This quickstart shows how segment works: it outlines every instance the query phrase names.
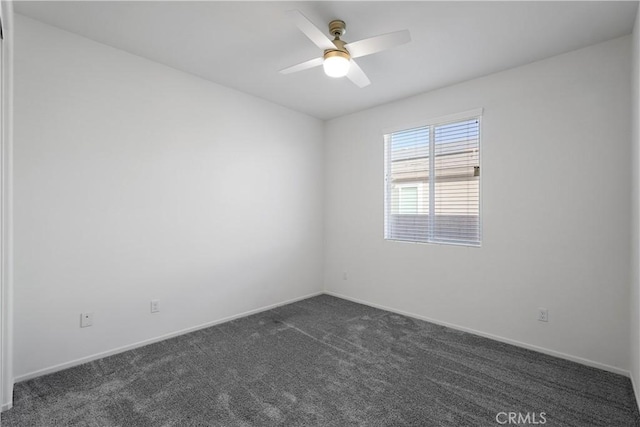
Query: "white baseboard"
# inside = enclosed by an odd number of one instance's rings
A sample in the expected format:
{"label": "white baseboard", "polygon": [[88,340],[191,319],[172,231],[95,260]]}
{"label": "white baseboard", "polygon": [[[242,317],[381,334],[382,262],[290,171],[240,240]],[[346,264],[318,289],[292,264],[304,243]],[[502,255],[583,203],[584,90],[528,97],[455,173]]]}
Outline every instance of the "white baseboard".
{"label": "white baseboard", "polygon": [[[235,319],[270,310],[274,308],[323,294],[323,290],[303,296],[298,297],[284,301],[223,318],[156,337],[123,346],[115,349],[109,350],[84,357],[28,373],[15,378],[13,382],[17,383],[66,369],[106,357],[175,337],[230,321]],[[10,402],[2,406],[2,410],[9,409],[13,404]]]}
{"label": "white baseboard", "polygon": [[[572,355],[541,347],[480,331],[416,314],[378,304],[330,291],[323,292],[329,295],[376,308],[403,315],[458,330],[512,345],[567,360],[621,375],[626,376],[631,378],[630,372],[624,369]],[[636,391],[636,399],[638,394]]]}
{"label": "white baseboard", "polygon": [[0,412],[3,412],[12,408],[13,406],[13,402],[9,402],[4,404],[0,407]]}

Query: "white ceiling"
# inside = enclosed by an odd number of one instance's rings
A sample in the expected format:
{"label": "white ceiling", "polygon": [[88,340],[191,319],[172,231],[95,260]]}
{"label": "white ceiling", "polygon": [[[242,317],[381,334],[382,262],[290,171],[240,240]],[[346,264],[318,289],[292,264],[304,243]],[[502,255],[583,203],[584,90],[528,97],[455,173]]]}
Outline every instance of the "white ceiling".
{"label": "white ceiling", "polygon": [[[13,4],[17,12],[103,43],[323,119],[327,119],[513,67],[628,34],[632,31],[637,3],[604,1],[570,2],[364,2],[248,2],[130,1],[96,2],[19,1]],[[287,75],[279,74],[278,70],[321,55],[319,49],[288,20],[284,11],[298,9],[323,30],[331,19],[341,19],[347,22],[347,34],[342,38],[348,42],[407,28],[411,33],[411,43],[357,60],[373,83],[361,90],[346,79],[333,79],[324,75],[321,67]]]}

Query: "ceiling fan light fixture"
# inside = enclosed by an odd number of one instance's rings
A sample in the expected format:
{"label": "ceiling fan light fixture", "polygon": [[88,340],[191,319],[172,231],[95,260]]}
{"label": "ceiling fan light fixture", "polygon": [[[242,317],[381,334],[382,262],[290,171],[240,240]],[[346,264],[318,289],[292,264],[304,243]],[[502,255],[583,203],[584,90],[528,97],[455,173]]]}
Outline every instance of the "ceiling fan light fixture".
{"label": "ceiling fan light fixture", "polygon": [[334,37],[333,41],[326,35],[298,10],[289,10],[287,14],[301,31],[319,48],[323,50],[323,55],[296,65],[282,69],[279,73],[286,74],[301,71],[316,67],[322,64],[326,75],[332,77],[346,77],[359,88],[367,87],[371,82],[367,76],[354,59],[369,55],[409,42],[411,38],[408,30],[397,31],[348,43],[340,39],[346,32],[346,23],[341,20],[334,20],[329,23],[329,34]]}
{"label": "ceiling fan light fixture", "polygon": [[342,51],[336,50],[328,51],[324,54],[323,68],[326,75],[332,77],[337,78],[346,76],[349,70],[350,66],[350,58],[348,53]]}

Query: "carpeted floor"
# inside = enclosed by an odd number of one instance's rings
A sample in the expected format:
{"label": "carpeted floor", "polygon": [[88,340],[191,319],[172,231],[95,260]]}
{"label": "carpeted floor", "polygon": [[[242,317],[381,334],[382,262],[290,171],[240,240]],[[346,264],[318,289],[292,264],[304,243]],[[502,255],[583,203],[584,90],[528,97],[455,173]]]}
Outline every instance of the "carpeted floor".
{"label": "carpeted floor", "polygon": [[639,426],[640,420],[629,379],[624,377],[436,325],[323,295],[15,385],[14,409],[2,413],[2,426],[347,426],[508,426],[510,411],[521,417],[519,425],[544,424],[548,426]]}

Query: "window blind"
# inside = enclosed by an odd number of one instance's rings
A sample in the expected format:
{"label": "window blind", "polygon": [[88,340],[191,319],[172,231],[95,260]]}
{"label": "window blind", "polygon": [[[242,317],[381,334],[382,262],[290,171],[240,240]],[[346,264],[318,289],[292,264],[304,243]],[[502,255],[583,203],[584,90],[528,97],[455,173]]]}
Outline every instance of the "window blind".
{"label": "window blind", "polygon": [[458,244],[480,246],[480,117],[471,118],[447,123],[439,123],[390,133],[384,136],[385,158],[385,239],[409,241]]}

